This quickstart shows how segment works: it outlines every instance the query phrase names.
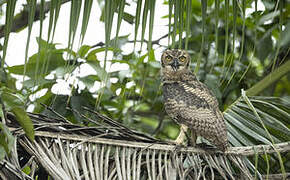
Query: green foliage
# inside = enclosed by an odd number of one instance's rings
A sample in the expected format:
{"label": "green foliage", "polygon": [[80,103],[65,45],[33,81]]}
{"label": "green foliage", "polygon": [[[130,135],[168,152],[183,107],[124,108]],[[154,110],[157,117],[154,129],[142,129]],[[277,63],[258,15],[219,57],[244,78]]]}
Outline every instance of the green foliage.
{"label": "green foliage", "polygon": [[[63,49],[55,49],[55,45],[53,44],[46,44],[46,42],[42,40],[39,40],[42,42],[40,42],[42,49],[40,49],[40,52],[31,56],[26,64],[26,73],[25,75],[31,78],[34,78],[36,74],[39,77],[44,77],[57,68],[65,66],[65,62],[62,55],[64,51]],[[25,67],[25,65],[15,65],[17,66],[8,67],[8,71],[11,73],[15,74],[22,75]],[[40,68],[36,68],[37,63]]]}
{"label": "green foliage", "polygon": [[[4,125],[1,121],[0,126],[0,130],[1,128],[0,135],[0,160],[3,160],[6,155],[9,155],[14,146],[15,142],[15,138],[11,133],[7,127],[8,126]],[[1,115],[0,116],[2,119],[4,114],[3,113],[1,109],[0,111]],[[2,108],[2,104],[0,107]]]}
{"label": "green foliage", "polygon": [[[10,133],[7,128],[4,124],[3,122],[5,122],[6,110],[11,112],[15,115],[18,122],[23,128],[25,133],[30,140],[34,140],[34,132],[33,125],[31,120],[27,115],[26,111],[24,107],[24,97],[20,94],[15,91],[15,90],[5,87],[1,87],[0,90],[0,97],[1,103],[0,116],[3,121],[1,123],[1,143],[4,148],[6,153],[8,153],[12,150],[14,138]],[[1,156],[2,158],[2,153]]]}
{"label": "green foliage", "polygon": [[11,110],[12,112],[15,116],[21,126],[29,139],[32,141],[34,140],[34,130],[32,122],[30,118],[26,113],[26,112],[23,108],[17,107],[13,107]]}
{"label": "green foliage", "polygon": [[[82,44],[76,51],[72,46],[77,30],[81,7],[80,1],[71,1],[71,10],[68,47],[64,49],[57,49],[53,41],[53,37],[61,5],[59,0],[53,0],[50,6],[49,26],[47,40],[43,40],[41,32],[38,40],[39,52],[29,57],[25,65],[7,66],[0,68],[0,93],[1,101],[0,116],[4,120],[4,112],[9,111],[15,114],[28,137],[33,138],[32,124],[25,112],[27,108],[32,106],[33,112],[56,116],[54,112],[50,111],[40,104],[41,103],[51,107],[54,111],[68,119],[72,122],[92,126],[91,122],[84,122],[77,112],[83,112],[83,107],[94,109],[121,122],[131,128],[139,130],[163,139],[174,139],[178,133],[178,127],[164,112],[160,79],[160,68],[158,50],[165,47],[159,40],[152,41],[152,34],[158,30],[158,26],[154,26],[155,8],[157,1],[143,0],[134,1],[136,7],[135,17],[126,11],[126,6],[132,5],[124,0],[113,1],[98,0],[102,13],[101,19],[105,24],[105,45],[101,47]],[[168,21],[168,33],[162,40],[168,35],[168,48],[176,47],[188,49],[192,59],[191,69],[195,71],[199,79],[207,85],[217,97],[224,114],[227,124],[230,143],[234,146],[243,146],[276,143],[290,141],[290,110],[289,97],[290,93],[289,78],[289,67],[290,23],[286,21],[290,13],[288,0],[272,1],[263,1],[266,10],[258,10],[254,0],[242,1],[228,1],[211,0],[203,1],[193,0],[173,1],[164,1],[163,6],[169,9],[168,15],[163,18]],[[2,122],[0,138],[0,159],[11,150],[14,139]],[[265,163],[256,164],[260,172],[269,173],[267,164],[280,165],[277,155],[263,155],[251,160],[257,159]],[[87,0],[83,4],[83,10],[81,32],[81,44],[86,33],[93,1]],[[61,81],[67,81],[69,76],[75,79],[71,82],[67,82],[70,94],[62,94],[52,90]],[[133,31],[128,31],[126,36],[119,36],[119,31],[123,21],[129,22],[132,26]],[[85,76],[77,74],[85,66],[90,67],[96,73]],[[25,70],[25,77],[20,89],[15,87],[16,75],[22,75]],[[131,42],[134,46],[131,52],[126,54],[122,51],[122,47]],[[115,66],[125,66],[129,69],[106,71],[108,65]],[[245,89],[249,98],[249,102],[241,98],[241,89]],[[147,51],[135,50],[137,42],[143,46],[147,45]],[[3,53],[5,57],[8,35],[6,33]],[[118,13],[117,24],[113,25],[114,13]],[[270,170],[271,173],[279,173],[281,169]],[[114,28],[117,31],[114,38],[111,33]],[[100,58],[100,54],[105,54],[105,61]],[[149,33],[148,38],[144,36],[147,29]],[[136,34],[141,31],[140,40]],[[132,42],[128,39],[134,33]],[[108,53],[112,53],[113,57],[109,58]],[[285,169],[289,168],[289,164],[285,164]],[[255,10],[246,14],[249,9]],[[32,23],[27,26],[31,29]],[[7,14],[6,18],[11,21]],[[41,96],[37,94],[44,92]]]}
{"label": "green foliage", "polygon": [[93,1],[91,0],[85,0],[85,3],[83,13],[82,27],[81,30],[81,42],[82,44],[86,33],[86,32],[89,20],[91,10]]}
{"label": "green foliage", "polygon": [[0,68],[3,68],[4,66],[5,59],[7,51],[8,42],[11,29],[13,21],[12,23],[12,21],[14,14],[15,7],[16,3],[16,0],[10,0],[12,1],[8,1],[7,4],[6,10],[5,21],[6,26],[5,27],[5,36],[3,48],[3,59],[1,61]]}
{"label": "green foliage", "polygon": [[26,71],[26,67],[28,55],[28,52],[30,41],[31,32],[32,28],[35,15],[36,1],[37,0],[30,0],[32,1],[28,1],[29,9],[28,27],[28,33],[26,45],[25,56],[25,61],[23,74],[25,77]]}

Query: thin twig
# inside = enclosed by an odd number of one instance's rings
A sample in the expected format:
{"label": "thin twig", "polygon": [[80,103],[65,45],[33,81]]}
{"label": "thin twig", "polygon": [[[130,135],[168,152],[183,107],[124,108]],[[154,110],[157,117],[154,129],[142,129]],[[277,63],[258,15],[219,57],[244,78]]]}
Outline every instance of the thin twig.
{"label": "thin twig", "polygon": [[68,120],[63,116],[57,112],[55,111],[50,107],[42,103],[40,103],[40,104],[53,113],[59,117],[67,123],[71,124],[73,123]]}

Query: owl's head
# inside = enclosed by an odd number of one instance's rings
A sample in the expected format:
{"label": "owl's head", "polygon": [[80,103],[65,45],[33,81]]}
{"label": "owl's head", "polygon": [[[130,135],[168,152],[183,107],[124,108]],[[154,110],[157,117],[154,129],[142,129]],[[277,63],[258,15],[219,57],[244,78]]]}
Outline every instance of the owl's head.
{"label": "owl's head", "polygon": [[188,53],[184,50],[178,49],[175,49],[171,50],[165,50],[162,55],[161,57],[161,61],[162,71],[166,71],[168,73],[175,73],[173,74],[180,72],[187,70],[188,70],[190,61],[190,57]]}

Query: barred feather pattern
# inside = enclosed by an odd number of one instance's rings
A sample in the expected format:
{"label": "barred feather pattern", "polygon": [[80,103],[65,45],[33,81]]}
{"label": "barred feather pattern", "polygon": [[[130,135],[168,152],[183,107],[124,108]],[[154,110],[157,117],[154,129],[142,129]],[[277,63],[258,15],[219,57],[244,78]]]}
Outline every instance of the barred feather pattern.
{"label": "barred feather pattern", "polygon": [[[183,50],[166,50],[161,57],[162,65],[162,74],[161,74],[163,86],[163,93],[165,105],[165,110],[170,117],[179,124],[185,125],[194,132],[197,136],[201,136],[208,140],[218,148],[223,151],[225,151],[228,145],[226,125],[222,114],[219,109],[218,101],[211,91],[209,90],[207,86],[200,82],[189,69],[189,65],[190,59],[188,53]],[[178,64],[177,69],[173,67],[173,63],[170,63],[170,57],[176,61],[181,57],[186,57],[187,61],[183,60],[182,62],[174,62]]]}
{"label": "barred feather pattern", "polygon": [[228,145],[227,136],[227,132],[223,116],[218,107],[218,103],[216,99],[208,88],[203,84],[196,79],[192,73],[188,71],[183,77],[183,80],[179,81],[163,81],[163,93],[165,104],[165,109],[169,116],[173,119],[179,124],[183,124],[187,126],[198,135],[205,138],[215,145],[220,149],[224,151]]}

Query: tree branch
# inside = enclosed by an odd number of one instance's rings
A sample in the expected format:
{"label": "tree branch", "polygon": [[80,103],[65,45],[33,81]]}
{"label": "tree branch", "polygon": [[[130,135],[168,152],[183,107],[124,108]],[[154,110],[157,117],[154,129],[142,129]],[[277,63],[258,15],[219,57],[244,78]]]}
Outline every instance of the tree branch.
{"label": "tree branch", "polygon": [[[168,142],[163,142],[168,144],[150,143],[145,143],[130,141],[119,140],[104,138],[89,138],[88,136],[84,136],[75,134],[71,134],[59,133],[43,131],[36,131],[34,136],[42,137],[46,137],[58,139],[59,138],[64,140],[81,141],[91,142],[95,143],[111,145],[116,146],[122,146],[138,148],[153,149],[157,150],[176,151],[176,145],[173,145]],[[255,145],[257,146],[237,147],[231,147],[224,153],[227,155],[236,155],[249,156],[257,154],[262,154],[266,153],[269,154],[276,153],[272,146],[273,145]],[[178,148],[178,152],[182,152],[186,153],[188,152],[192,153],[207,154],[215,154],[220,152],[213,149],[204,149],[192,147],[183,147],[179,149]],[[276,147],[279,152],[290,152],[290,141],[287,142],[276,144]],[[13,132],[14,128],[8,128]]]}
{"label": "tree branch", "polygon": [[276,174],[262,175],[263,179],[278,180],[284,179],[282,178],[286,176],[286,179],[289,178],[290,178],[290,173],[286,173],[285,175],[283,174]]}
{"label": "tree branch", "polygon": [[[158,39],[156,40],[151,41],[152,45],[156,44],[159,45],[160,45],[160,41],[165,38],[168,37],[168,34],[166,34],[164,35]],[[148,40],[144,39],[144,42],[146,43],[150,42]],[[128,41],[128,43],[134,43],[134,40],[130,40],[132,41]],[[136,40],[136,42],[141,42],[141,40]]]}
{"label": "tree branch", "polygon": [[[24,8],[21,12],[14,16],[13,22],[11,30],[11,32],[18,32],[27,27],[28,23],[29,10],[27,6],[24,6]],[[40,7],[39,3],[36,7],[34,21],[36,21],[40,19]],[[44,7],[44,13],[45,13],[49,12],[50,8],[50,2],[45,2]],[[4,37],[4,34],[5,24],[0,26],[0,38]],[[62,0],[62,4],[63,4],[70,1],[71,0]]]}

